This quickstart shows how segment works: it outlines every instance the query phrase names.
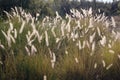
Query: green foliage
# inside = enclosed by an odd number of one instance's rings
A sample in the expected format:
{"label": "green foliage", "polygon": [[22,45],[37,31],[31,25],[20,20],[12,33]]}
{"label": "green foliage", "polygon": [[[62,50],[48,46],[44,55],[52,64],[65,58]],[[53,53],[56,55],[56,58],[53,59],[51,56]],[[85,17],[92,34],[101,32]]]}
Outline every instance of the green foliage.
{"label": "green foliage", "polygon": [[36,16],[36,13],[40,13],[41,14],[41,18],[45,17],[46,16],[54,16],[54,11],[52,5],[53,7],[53,1],[49,1],[49,2],[42,0],[11,0],[13,1],[7,0],[1,0],[0,3],[0,14],[1,16],[4,15],[4,11],[3,13],[4,9],[6,11],[11,11],[11,7],[12,8],[16,6],[17,7],[21,7],[25,9],[27,11],[31,12],[32,15]]}
{"label": "green foliage", "polygon": [[[98,9],[102,10],[101,11],[102,14],[103,12],[107,14],[106,15],[110,16],[115,14],[119,14],[119,8],[116,8],[117,4],[113,5],[111,5],[115,3],[107,3],[99,2],[95,0],[94,0],[91,2],[84,0],[83,0],[80,2],[79,2],[75,0],[71,1],[67,0],[11,0],[13,1],[7,0],[0,0],[0,16],[4,17],[4,11],[3,13],[4,9],[6,11],[11,11],[11,8],[15,7],[15,6],[24,8],[26,11],[31,12],[32,15],[36,16],[36,13],[40,13],[41,16],[38,18],[44,18],[46,16],[50,16],[54,17],[55,15],[55,11],[58,11],[61,16],[65,16],[66,13],[70,14],[68,13],[70,13],[70,9],[75,8],[75,9],[79,9],[82,8],[87,9],[91,7],[92,7],[94,10],[95,8],[95,12],[98,12],[96,11]],[[116,3],[118,3],[117,1]]]}
{"label": "green foliage", "polygon": [[120,5],[119,7],[120,3],[120,1],[115,1],[117,2],[113,2],[111,10],[113,15],[119,15],[119,13],[120,7],[119,9]]}
{"label": "green foliage", "polygon": [[120,16],[120,2],[118,2],[118,8],[117,12]]}
{"label": "green foliage", "polygon": [[53,16],[54,14],[52,6],[54,4],[52,3],[41,0],[31,0],[29,6],[28,10],[32,11],[31,12],[31,13],[36,14],[37,13],[41,13],[39,14],[43,17],[48,16]]}
{"label": "green foliage", "polygon": [[0,7],[1,9],[9,11],[10,9],[16,6],[20,7],[18,6],[20,6],[24,8],[28,8],[28,7],[30,0],[10,0],[12,1],[8,0],[0,0]]}

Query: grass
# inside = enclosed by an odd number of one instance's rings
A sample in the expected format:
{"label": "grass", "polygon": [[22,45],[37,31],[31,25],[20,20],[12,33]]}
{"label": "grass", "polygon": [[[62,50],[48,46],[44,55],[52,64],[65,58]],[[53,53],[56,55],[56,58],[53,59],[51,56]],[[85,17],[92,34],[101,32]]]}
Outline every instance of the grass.
{"label": "grass", "polygon": [[33,17],[28,13],[27,13],[21,8],[14,8],[12,12],[10,13],[5,12],[8,17],[8,19],[4,21],[0,21],[0,76],[0,80],[55,80],[119,80],[120,68],[119,69],[120,63],[119,65],[120,57],[120,45],[119,38],[116,36],[120,34],[119,33],[114,31],[115,27],[115,23],[113,17],[111,23],[104,14],[96,15],[98,14],[94,15],[92,13],[92,9],[86,10],[82,10],[81,8],[82,13],[76,10],[71,10],[71,15],[66,15],[65,19],[64,19],[56,13],[56,17],[54,18],[46,17],[41,21],[37,20],[37,17]]}

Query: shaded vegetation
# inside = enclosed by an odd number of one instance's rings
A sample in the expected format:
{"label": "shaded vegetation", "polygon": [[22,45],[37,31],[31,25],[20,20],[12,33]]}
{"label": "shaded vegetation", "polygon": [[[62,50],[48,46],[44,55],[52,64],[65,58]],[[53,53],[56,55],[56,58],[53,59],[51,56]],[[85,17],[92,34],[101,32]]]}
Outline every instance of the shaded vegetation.
{"label": "shaded vegetation", "polygon": [[4,13],[3,11],[5,10],[6,11],[10,11],[11,9],[12,8],[16,6],[17,7],[21,7],[27,11],[32,13],[35,17],[36,13],[40,13],[41,17],[42,18],[46,16],[55,16],[55,11],[58,11],[61,16],[65,16],[66,13],[70,13],[70,9],[74,8],[77,9],[83,8],[85,9],[89,9],[91,6],[95,11],[96,13],[96,10],[100,9],[102,14],[103,12],[107,14],[105,15],[111,16],[115,15],[119,15],[119,6],[120,2],[119,1],[111,3],[107,3],[99,2],[95,0],[94,0],[91,2],[84,0],[80,2],[79,2],[75,0],[71,1],[67,0],[48,0],[50,1],[44,0],[10,0],[12,1],[8,0],[0,0],[0,13],[1,17]]}

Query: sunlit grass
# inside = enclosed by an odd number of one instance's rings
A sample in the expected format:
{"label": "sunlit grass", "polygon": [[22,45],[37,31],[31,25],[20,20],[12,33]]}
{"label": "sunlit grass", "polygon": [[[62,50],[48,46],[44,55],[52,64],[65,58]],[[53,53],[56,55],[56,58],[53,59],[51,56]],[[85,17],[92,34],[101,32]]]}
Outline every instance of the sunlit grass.
{"label": "sunlit grass", "polygon": [[[0,79],[3,80],[9,79],[12,80],[67,80],[81,80],[79,79],[86,80],[119,80],[119,75],[118,77],[119,71],[120,51],[119,46],[120,48],[119,36],[119,32],[115,32],[114,30],[116,26],[113,17],[111,23],[104,14],[96,15],[98,14],[94,15],[92,13],[92,9],[86,10],[81,9],[81,13],[77,10],[72,9],[71,11],[71,15],[67,14],[65,18],[63,19],[56,11],[56,17],[54,18],[46,17],[41,21],[38,20],[38,17],[33,17],[30,13],[26,13],[22,8],[16,8],[10,13],[5,12],[8,17],[8,19],[0,22]],[[112,27],[112,31],[111,29],[110,27]]]}

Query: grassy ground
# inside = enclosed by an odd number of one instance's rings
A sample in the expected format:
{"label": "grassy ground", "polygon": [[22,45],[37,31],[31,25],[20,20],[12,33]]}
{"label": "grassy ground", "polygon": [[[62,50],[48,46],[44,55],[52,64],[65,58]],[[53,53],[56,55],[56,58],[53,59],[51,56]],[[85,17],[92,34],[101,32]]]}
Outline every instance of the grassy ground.
{"label": "grassy ground", "polygon": [[92,9],[86,10],[80,10],[83,12],[80,12],[76,10],[71,10],[72,15],[67,14],[65,18],[63,19],[56,11],[56,17],[54,18],[47,17],[40,21],[38,19],[39,16],[33,17],[28,13],[24,12],[25,11],[20,8],[16,8],[10,13],[5,12],[8,17],[8,19],[4,21],[0,21],[0,80],[120,80],[119,73],[120,75],[120,62],[119,64],[120,58],[120,49],[119,32],[115,31],[116,26],[113,18],[111,18],[111,23],[108,19],[104,14],[98,15],[92,15]]}

